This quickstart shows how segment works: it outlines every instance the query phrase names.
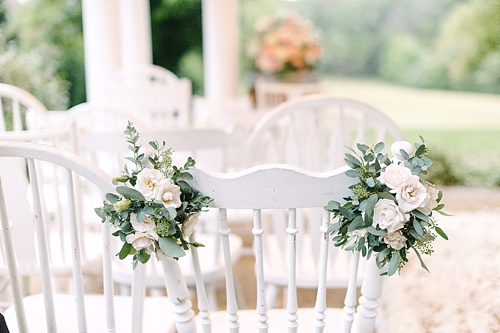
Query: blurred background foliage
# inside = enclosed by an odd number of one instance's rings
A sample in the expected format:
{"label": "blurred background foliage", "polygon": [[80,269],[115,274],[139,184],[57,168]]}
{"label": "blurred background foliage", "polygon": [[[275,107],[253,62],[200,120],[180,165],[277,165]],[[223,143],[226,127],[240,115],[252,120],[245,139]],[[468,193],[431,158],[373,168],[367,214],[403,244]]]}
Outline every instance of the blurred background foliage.
{"label": "blurred background foliage", "polygon": [[[414,87],[474,91],[499,94],[500,90],[500,0],[427,0],[413,1],[319,0],[297,1],[267,0],[239,0],[242,68],[241,75],[243,83],[248,75],[248,65],[245,60],[245,45],[258,17],[286,10],[296,11],[311,20],[322,32],[324,56],[318,71],[326,76],[368,77]],[[81,4],[81,0],[0,0],[0,80],[25,87],[46,103],[49,109],[63,109],[85,101],[85,88]],[[201,0],[150,0],[153,49],[153,62],[193,81],[194,94],[203,94],[202,31]],[[46,83],[40,92],[40,81]]]}

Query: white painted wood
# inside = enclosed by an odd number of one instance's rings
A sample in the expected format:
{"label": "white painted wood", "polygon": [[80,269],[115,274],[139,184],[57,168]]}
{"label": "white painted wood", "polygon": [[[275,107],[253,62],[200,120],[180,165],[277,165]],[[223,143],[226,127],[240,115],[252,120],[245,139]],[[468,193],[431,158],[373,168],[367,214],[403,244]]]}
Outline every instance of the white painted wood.
{"label": "white painted wood", "polygon": [[[65,185],[70,200],[65,203],[71,209],[65,224],[71,227],[71,257],[73,262],[72,279],[75,285],[71,292],[52,294],[51,284],[59,274],[49,268],[48,244],[45,238],[46,229],[50,222],[44,219],[42,211],[45,207],[39,203],[42,186],[37,187],[35,162],[53,163],[63,168],[66,174],[65,180],[71,181],[78,175],[87,181],[86,186],[96,186],[96,200],[101,203],[106,192],[114,192],[114,187],[111,183],[111,177],[89,162],[63,149],[33,143],[17,142],[0,142],[0,164],[5,163],[5,159],[15,157],[28,159],[30,178],[34,183],[33,196],[35,205],[37,250],[40,259],[40,269],[37,275],[42,277],[43,290],[21,299],[19,283],[19,275],[15,268],[18,264],[16,256],[9,255],[9,270],[16,305],[9,308],[3,313],[11,332],[75,332],[138,332],[137,327],[142,326],[144,332],[171,332],[175,326],[173,317],[167,309],[172,303],[165,297],[145,297],[140,287],[144,282],[143,275],[138,271],[136,282],[139,288],[131,297],[115,296],[113,285],[113,267],[110,260],[115,253],[109,242],[111,229],[107,226],[103,226],[102,231],[103,285],[104,295],[89,295],[83,285],[83,277],[79,241],[81,237],[75,216],[76,206],[70,203],[77,197],[71,183]],[[5,198],[9,198],[10,194],[7,188],[0,188],[0,202],[2,229],[3,249],[8,254],[17,251],[11,238],[11,230],[16,227],[15,223],[9,224],[9,215],[15,207],[5,205]],[[132,328],[132,314],[140,311],[143,303],[143,316],[134,316],[134,320],[143,320]],[[170,265],[168,275],[178,269],[178,263],[174,260]],[[0,176],[2,180],[10,176],[8,171],[2,170]],[[185,285],[181,277],[176,283],[180,291]],[[184,312],[189,313],[189,304],[186,303]]]}
{"label": "white painted wood", "polygon": [[85,62],[85,77],[87,97],[87,102],[104,103],[106,100],[106,83],[112,73],[121,67],[120,19],[120,14],[119,0],[108,0],[104,1],[92,0],[82,0],[82,7],[83,31],[84,40]]}
{"label": "white painted wood", "polygon": [[[125,156],[131,156],[123,131],[127,122],[127,113],[112,107],[106,108],[102,106],[97,108],[92,105],[80,105],[71,110],[69,118],[75,144],[75,150],[80,155],[86,157],[108,173],[118,177],[121,173],[126,162]],[[139,143],[144,147],[149,147],[148,142],[156,140],[161,144],[164,140],[166,145],[174,150],[173,162],[179,166],[183,166],[189,156],[195,158],[197,166],[217,170],[225,170],[228,150],[241,144],[242,137],[240,132],[209,128],[191,128],[173,129],[166,131],[162,129],[149,127],[144,122],[140,122],[137,128],[140,133]],[[218,283],[224,276],[224,263],[220,248],[225,235],[207,234],[207,229],[212,229],[213,222],[217,217],[209,212],[200,215],[198,239],[205,247],[196,252],[200,257],[200,268],[205,277],[205,282],[211,279],[212,283],[207,283],[208,300],[210,309],[217,308],[216,292]],[[149,291],[156,292],[164,290],[164,281],[160,265],[154,261],[150,261],[147,265],[147,277],[146,286]],[[115,282],[119,284],[123,294],[130,294],[131,274],[128,262],[115,260],[115,264],[119,266],[114,278]],[[184,260],[179,264],[190,289],[194,289],[196,284],[194,272],[189,260]],[[238,235],[230,234],[231,250],[233,254],[232,261],[236,262],[240,258],[243,241]],[[105,115],[103,121],[98,124],[100,114]],[[192,256],[189,251],[187,257]]]}
{"label": "white painted wood", "polygon": [[122,63],[124,67],[142,64],[151,64],[153,59],[152,54],[152,50],[150,8],[148,0],[137,0],[133,1],[125,0],[120,0],[120,21],[121,53]]}
{"label": "white painted wood", "polygon": [[[315,332],[340,330],[343,325],[342,310],[329,308],[326,299],[326,282],[333,277],[328,269],[328,249],[331,237],[327,232],[330,215],[326,210],[318,216],[318,220],[307,227],[319,229],[322,252],[318,258],[308,258],[312,261],[320,261],[321,269],[316,277],[317,300],[315,308],[302,308],[296,299],[296,279],[298,275],[293,268],[298,262],[299,245],[303,237],[307,235],[304,229],[305,225],[299,223],[298,215],[302,209],[315,207],[319,208],[324,207],[329,200],[340,200],[349,194],[349,187],[355,180],[344,175],[345,168],[322,173],[313,173],[290,165],[261,165],[237,173],[225,174],[210,172],[198,169],[193,172],[194,179],[190,181],[191,185],[214,198],[212,207],[219,209],[221,217],[220,230],[224,230],[230,210],[253,210],[253,230],[254,240],[253,253],[255,260],[255,276],[245,276],[246,281],[255,279],[257,304],[255,309],[240,310],[232,304],[234,293],[232,286],[234,277],[231,269],[226,272],[228,303],[225,311],[212,312],[210,317],[212,324],[209,330],[207,322],[201,332]],[[266,238],[274,236],[265,229],[272,221],[262,214],[262,211],[287,209],[290,213],[285,234],[288,240],[285,244],[288,249],[288,257],[283,258],[291,268],[288,272],[286,288],[289,292],[287,303],[284,309],[268,309],[265,292],[266,278],[269,269],[264,264],[266,260]],[[349,321],[359,316],[355,313],[358,261],[354,260],[351,268],[347,268],[351,283],[345,301],[348,306]],[[377,304],[377,299],[380,295],[382,285],[377,281],[382,278],[375,273],[369,277],[377,282],[368,282],[368,276],[364,283],[372,283],[371,287],[363,287],[367,294],[365,297],[370,319]],[[352,332],[373,333],[368,330],[357,330],[357,325],[355,321]],[[230,248],[224,247],[225,252]]]}
{"label": "white painted wood", "polygon": [[[315,94],[307,96],[297,97],[273,108],[257,123],[249,138],[247,145],[247,166],[268,163],[284,163],[294,165],[311,171],[325,171],[345,165],[344,159],[349,147],[356,149],[356,143],[374,144],[382,140],[387,144],[402,139],[402,134],[390,119],[380,111],[359,101],[322,94]],[[320,231],[313,228],[314,232],[302,238],[302,242],[297,242],[298,251],[297,270],[297,288],[308,288],[316,287],[316,277],[321,268],[319,261],[310,260],[306,258],[319,258],[322,250]],[[275,306],[279,300],[274,297],[287,283],[287,274],[289,267],[286,263],[288,252],[281,235],[276,234],[267,245],[268,273],[266,279],[270,306]],[[348,279],[344,273],[350,265],[351,257],[333,247],[329,247],[329,270],[335,278],[326,281],[326,287],[330,289],[345,288],[348,284]],[[309,224],[311,220],[318,220],[321,214],[320,210],[309,209],[297,215],[298,224]],[[266,214],[276,221],[277,228],[284,228],[282,218],[274,212]],[[362,270],[356,284],[361,285]],[[389,151],[388,145],[385,151]]]}
{"label": "white painted wood", "polygon": [[203,37],[204,86],[205,92],[205,97],[210,101],[222,101],[235,98],[238,92],[239,62],[239,41],[238,2],[233,0],[202,0]]}
{"label": "white painted wood", "polygon": [[191,81],[186,78],[179,78],[167,69],[151,64],[139,64],[123,67],[112,74],[108,79],[106,88],[107,96],[107,103],[116,106],[129,109],[137,118],[141,118],[151,126],[163,128],[187,127],[193,123],[191,112],[191,106],[192,90]]}
{"label": "white painted wood", "polygon": [[[18,132],[30,129],[32,130],[44,128],[49,126],[49,122],[46,108],[37,98],[27,91],[18,87],[0,82],[0,132],[4,132],[8,130]],[[10,124],[7,124],[6,119],[6,113],[10,113],[12,119]]]}
{"label": "white painted wood", "polygon": [[255,81],[255,85],[257,108],[262,109],[269,109],[277,106],[282,103],[301,96],[312,94],[317,94],[322,92],[322,85],[318,82],[302,82],[292,83],[275,81],[267,78],[258,77]]}

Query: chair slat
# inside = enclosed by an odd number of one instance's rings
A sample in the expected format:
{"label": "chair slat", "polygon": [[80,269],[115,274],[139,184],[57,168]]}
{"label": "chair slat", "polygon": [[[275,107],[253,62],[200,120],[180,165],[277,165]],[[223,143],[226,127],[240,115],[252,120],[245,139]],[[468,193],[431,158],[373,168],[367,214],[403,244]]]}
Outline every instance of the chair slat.
{"label": "chair slat", "polygon": [[9,221],[7,211],[2,183],[0,175],[0,208],[2,229],[2,233],[6,257],[7,265],[8,266],[10,282],[14,300],[14,304],[16,312],[17,322],[20,331],[24,332],[28,331],[26,320],[26,316],[22,300],[21,289],[19,283],[19,278],[17,272],[17,266],[14,251],[13,252],[14,247],[10,231],[11,227]]}
{"label": "chair slat", "polygon": [[267,313],[268,309],[265,294],[264,270],[263,245],[262,236],[264,232],[262,227],[261,210],[255,209],[253,212],[253,226],[252,233],[254,236],[254,249],[256,277],[257,307],[257,318],[259,331],[260,330],[267,332],[268,327],[267,318],[268,320]]}
{"label": "chair slat", "polygon": [[43,219],[43,207],[41,203],[41,196],[37,172],[34,161],[33,159],[27,159],[29,176],[32,186],[32,195],[33,207],[36,219],[35,224],[35,231],[37,240],[42,281],[42,285],[44,296],[47,331],[52,332],[57,332],[57,329],[55,325],[55,312],[51,277],[49,259],[47,239],[46,238],[45,223]]}
{"label": "chair slat", "polygon": [[297,297],[297,285],[296,281],[297,277],[297,238],[298,229],[297,228],[296,209],[291,208],[289,211],[289,217],[288,226],[286,230],[288,235],[289,259],[289,271],[290,269],[287,293],[287,306],[286,306],[288,314],[287,319],[287,324],[290,332],[296,332],[297,328],[297,318],[298,320],[297,312],[298,308]]}

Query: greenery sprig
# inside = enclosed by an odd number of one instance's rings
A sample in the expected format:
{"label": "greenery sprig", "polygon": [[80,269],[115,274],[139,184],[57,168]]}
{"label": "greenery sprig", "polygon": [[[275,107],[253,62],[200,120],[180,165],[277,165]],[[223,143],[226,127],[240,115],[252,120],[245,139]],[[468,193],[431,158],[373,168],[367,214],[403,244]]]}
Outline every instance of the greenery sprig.
{"label": "greenery sprig", "polygon": [[344,198],[345,202],[330,201],[325,208],[333,213],[334,222],[330,224],[328,231],[333,237],[334,245],[349,251],[357,250],[364,256],[368,258],[375,253],[377,266],[382,270],[382,274],[392,275],[401,269],[408,260],[408,253],[410,249],[414,250],[423,268],[428,270],[420,255],[433,253],[432,242],[438,234],[445,239],[449,238],[439,226],[431,213],[436,212],[443,213],[444,204],[441,204],[442,194],[434,185],[421,178],[432,165],[432,161],[428,156],[428,150],[422,137],[420,143],[415,144],[415,152],[411,157],[409,152],[400,149],[401,161],[397,160],[391,161],[383,151],[385,146],[382,142],[370,147],[364,144],[357,144],[358,152],[352,149],[353,154],[346,153],[345,163],[351,168],[345,172],[347,176],[358,179],[358,182],[350,187],[352,194],[348,197]]}
{"label": "greenery sprig", "polygon": [[185,181],[193,178],[188,171],[195,167],[195,162],[190,156],[182,167],[175,166],[172,161],[173,150],[165,147],[165,141],[161,145],[156,141],[149,142],[149,148],[144,149],[138,143],[140,135],[130,121],[124,132],[129,150],[133,153],[132,157],[125,157],[128,161],[132,162],[132,166],[125,164],[122,175],[113,178],[113,182],[116,186],[116,193],[108,193],[102,207],[94,209],[103,222],[111,224],[117,229],[113,234],[123,242],[123,246],[117,255],[121,260],[131,255],[134,269],[138,262],[146,263],[154,253],[159,260],[169,257],[177,259],[183,256],[190,246],[204,246],[196,242],[190,242],[189,238],[195,228],[200,212],[209,205],[212,199],[193,188]]}

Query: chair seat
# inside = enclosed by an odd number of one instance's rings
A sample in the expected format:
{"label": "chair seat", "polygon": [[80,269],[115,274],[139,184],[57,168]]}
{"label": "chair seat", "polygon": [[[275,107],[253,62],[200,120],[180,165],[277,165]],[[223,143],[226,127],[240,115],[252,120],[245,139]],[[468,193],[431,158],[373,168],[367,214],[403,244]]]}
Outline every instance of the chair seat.
{"label": "chair seat", "polygon": [[[298,328],[297,333],[307,333],[316,332],[313,326],[315,315],[314,308],[300,308],[297,313],[298,317]],[[285,328],[288,315],[286,309],[273,309],[268,311],[268,317],[269,333],[281,332],[284,326]],[[257,327],[257,316],[255,309],[249,310],[241,310],[238,312],[240,328],[240,333],[249,332],[258,332]],[[336,332],[344,332],[338,329],[342,324],[342,309],[330,308],[325,312],[325,328],[324,332],[329,332],[333,329]],[[224,310],[211,313],[212,329],[212,333],[227,333],[227,314]],[[200,321],[198,320],[199,331],[202,331]],[[356,326],[354,323],[352,332],[356,332]]]}
{"label": "chair seat", "polygon": [[[168,310],[171,305],[167,297],[147,297],[144,302],[144,323],[143,332],[148,333],[164,333],[175,332],[175,327],[173,313]],[[77,332],[76,311],[74,297],[66,294],[56,294],[54,300],[56,309],[68,309],[62,313],[56,313],[56,319],[58,331],[64,333]],[[44,300],[41,294],[36,294],[24,298],[24,302],[28,326],[31,333],[46,333],[45,320],[45,313],[43,305]],[[93,318],[87,322],[88,332],[106,332],[105,301],[103,295],[87,295],[85,299],[88,318]],[[115,310],[116,332],[126,332],[135,333],[130,331],[132,315],[129,313],[131,308],[131,298],[126,296],[116,296],[115,301]],[[10,333],[19,332],[16,320],[14,307],[12,306],[3,313],[9,329]]]}

